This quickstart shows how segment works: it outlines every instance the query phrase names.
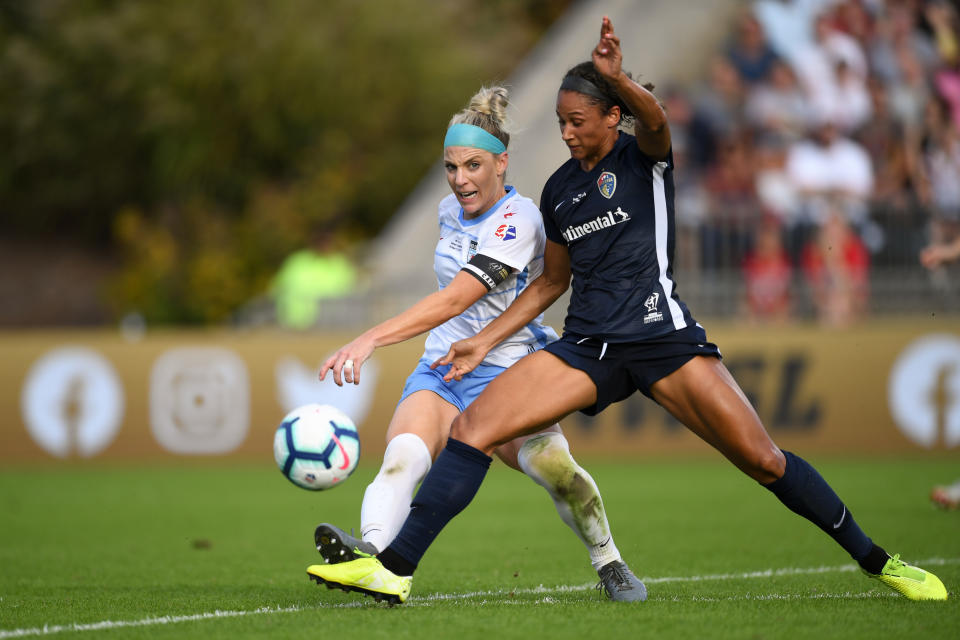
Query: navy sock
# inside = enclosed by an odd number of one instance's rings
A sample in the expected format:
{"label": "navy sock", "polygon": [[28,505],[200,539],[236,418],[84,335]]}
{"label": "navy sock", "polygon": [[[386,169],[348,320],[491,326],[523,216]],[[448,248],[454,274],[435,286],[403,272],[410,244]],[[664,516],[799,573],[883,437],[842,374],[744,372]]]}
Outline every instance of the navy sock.
{"label": "navy sock", "polygon": [[783,451],[786,461],[786,468],[783,477],[765,486],[779,498],[781,502],[794,512],[813,522],[839,544],[862,566],[873,574],[880,570],[873,571],[879,552],[887,555],[868,538],[856,523],[852,515],[837,495],[817,471],[803,459],[787,451]]}
{"label": "navy sock", "polygon": [[455,439],[449,437],[447,444],[428,473],[411,504],[411,510],[397,536],[378,557],[385,567],[398,575],[411,575],[427,549],[446,524],[469,504],[477,492],[492,461],[491,457],[479,450]]}

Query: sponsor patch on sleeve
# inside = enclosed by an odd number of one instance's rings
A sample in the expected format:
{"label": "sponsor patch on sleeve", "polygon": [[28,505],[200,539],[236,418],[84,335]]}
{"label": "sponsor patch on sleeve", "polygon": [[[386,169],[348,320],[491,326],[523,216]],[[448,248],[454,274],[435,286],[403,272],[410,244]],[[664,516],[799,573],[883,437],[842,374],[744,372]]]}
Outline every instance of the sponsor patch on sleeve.
{"label": "sponsor patch on sleeve", "polygon": [[514,240],[517,236],[516,228],[514,225],[500,224],[494,232],[494,236],[503,241]]}

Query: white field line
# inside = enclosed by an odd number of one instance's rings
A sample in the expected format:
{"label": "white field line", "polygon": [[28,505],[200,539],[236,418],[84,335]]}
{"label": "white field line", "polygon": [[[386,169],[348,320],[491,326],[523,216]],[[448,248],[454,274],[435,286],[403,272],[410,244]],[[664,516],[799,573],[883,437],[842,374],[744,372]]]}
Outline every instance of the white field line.
{"label": "white field line", "polygon": [[[373,602],[365,598],[350,603],[320,604],[308,606],[266,607],[250,610],[234,610],[206,612],[197,614],[148,617],[137,620],[107,620],[91,623],[77,623],[18,629],[0,630],[0,639],[41,636],[72,632],[82,632],[121,628],[156,626],[196,621],[270,614],[284,614],[325,609],[354,608]],[[479,600],[481,605],[494,598],[497,605],[560,604],[550,595],[584,591],[595,588],[594,582],[580,585],[563,585],[505,590],[478,591],[449,594],[440,593],[411,597],[402,607],[427,607],[441,601]],[[772,569],[738,573],[709,574],[696,576],[654,577],[641,577],[644,584],[685,583],[743,580],[784,576],[853,572],[859,570],[855,564],[848,565]],[[695,596],[690,597],[650,598],[656,600],[678,602],[769,601],[793,601],[831,599],[868,599],[901,597],[891,591],[803,594],[785,594],[773,593],[740,595],[719,598]],[[960,563],[960,558],[931,558],[915,563],[920,566],[940,566]],[[506,596],[544,594],[534,601],[501,599]]]}

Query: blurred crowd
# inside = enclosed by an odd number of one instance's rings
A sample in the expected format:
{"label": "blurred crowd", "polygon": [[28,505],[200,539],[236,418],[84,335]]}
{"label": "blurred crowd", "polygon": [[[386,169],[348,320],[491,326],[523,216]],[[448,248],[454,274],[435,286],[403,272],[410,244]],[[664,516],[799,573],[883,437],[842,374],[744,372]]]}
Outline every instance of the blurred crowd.
{"label": "blurred crowd", "polygon": [[704,82],[691,88],[672,88],[659,92],[671,119],[676,165],[680,268],[701,275],[735,273],[742,281],[742,312],[755,321],[781,321],[804,314],[814,315],[824,324],[842,326],[863,317],[869,307],[871,277],[877,269],[921,269],[919,255],[925,244],[949,241],[960,234],[960,16],[956,4],[942,0],[755,0],[739,16],[726,47],[711,58]]}

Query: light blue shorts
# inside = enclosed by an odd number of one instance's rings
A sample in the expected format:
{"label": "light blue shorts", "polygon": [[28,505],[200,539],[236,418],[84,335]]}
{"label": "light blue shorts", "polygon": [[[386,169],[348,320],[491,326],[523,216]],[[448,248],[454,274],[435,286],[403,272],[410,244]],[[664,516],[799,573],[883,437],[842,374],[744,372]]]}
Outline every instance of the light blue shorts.
{"label": "light blue shorts", "polygon": [[448,402],[459,408],[459,412],[463,412],[467,406],[475,400],[491,381],[498,375],[503,372],[506,368],[492,365],[480,365],[472,371],[464,376],[461,381],[452,380],[448,383],[443,380],[443,376],[449,371],[451,365],[441,366],[434,370],[430,369],[431,360],[421,359],[415,369],[407,379],[402,394],[400,402],[416,391],[425,390],[432,391]]}

